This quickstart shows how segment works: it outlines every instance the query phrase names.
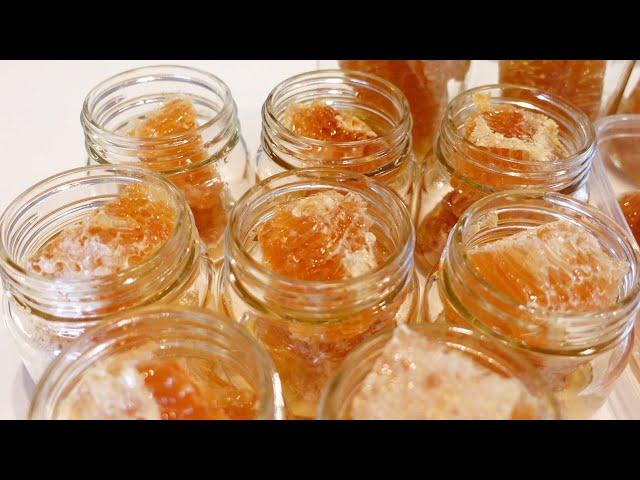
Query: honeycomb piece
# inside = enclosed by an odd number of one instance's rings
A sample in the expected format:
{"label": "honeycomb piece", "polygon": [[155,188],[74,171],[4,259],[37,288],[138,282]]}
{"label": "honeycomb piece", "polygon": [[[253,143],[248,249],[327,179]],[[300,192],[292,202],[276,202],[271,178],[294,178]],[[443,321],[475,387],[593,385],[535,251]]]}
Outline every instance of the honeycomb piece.
{"label": "honeycomb piece", "polygon": [[254,391],[249,388],[240,388],[233,383],[217,375],[213,369],[184,358],[171,358],[167,359],[155,359],[137,364],[137,369],[144,377],[145,387],[150,390],[160,409],[160,418],[164,420],[198,420],[215,419],[220,420],[251,419],[256,417],[256,405],[257,399]]}
{"label": "honeycomb piece", "polygon": [[273,272],[288,278],[301,280],[328,281],[360,276],[375,269],[382,260],[384,253],[376,241],[376,237],[370,230],[373,223],[366,213],[367,203],[356,193],[341,194],[335,191],[325,191],[295,201],[281,207],[276,214],[259,228],[258,239],[264,262]]}
{"label": "honeycomb piece", "polygon": [[462,81],[470,65],[470,61],[396,60],[344,60],[339,62],[340,68],[358,70],[375,74],[391,82],[401,90],[407,98],[413,119],[413,127],[412,131],[414,152],[419,160],[423,159],[431,150],[434,137],[437,131],[448,102],[447,82],[451,79]]}
{"label": "honeycomb piece", "polygon": [[474,100],[476,104],[476,112],[465,121],[465,137],[473,144],[488,150],[493,153],[516,160],[543,162],[552,161],[569,155],[560,140],[559,127],[555,121],[545,115],[529,111],[523,108],[510,105],[503,105],[491,106],[486,103],[490,100],[482,95],[478,95]]}
{"label": "honeycomb piece", "polygon": [[591,120],[595,120],[599,113],[602,99],[606,66],[606,60],[501,60],[499,66],[499,82],[534,87],[564,98],[582,110]]}
{"label": "honeycomb piece", "polygon": [[285,113],[285,125],[292,131],[300,135],[317,140],[339,142],[349,142],[370,139],[379,136],[366,123],[357,117],[346,112],[340,111],[317,100],[305,105],[294,104],[290,106]]}
{"label": "honeycomb piece", "polygon": [[159,358],[154,356],[150,345],[146,345],[129,352],[108,357],[88,369],[77,384],[60,404],[58,417],[66,419],[160,419],[165,420],[248,419],[255,418],[257,398],[254,391],[245,385],[239,386],[219,373],[204,360],[180,358]]}
{"label": "honeycomb piece", "polygon": [[[227,214],[224,201],[225,193],[224,184],[214,164],[198,166],[207,159],[207,153],[200,136],[196,131],[191,135],[184,136],[198,127],[197,111],[189,97],[176,97],[168,101],[162,106],[146,115],[144,119],[135,121],[128,132],[129,136],[147,139],[163,138],[169,136],[181,135],[182,140],[178,145],[159,148],[141,149],[139,156],[151,169],[165,172],[169,178],[184,194],[193,214],[200,236],[209,247],[215,244],[221,239],[227,220]],[[177,170],[171,174],[166,171]]]}
{"label": "honeycomb piece", "polygon": [[119,195],[76,223],[67,227],[47,241],[27,262],[27,269],[31,271],[50,278],[76,279],[103,276],[117,273],[143,262],[164,244],[174,229],[176,218],[175,212],[159,189],[136,184],[131,184],[122,189]]}
{"label": "honeycomb piece", "polygon": [[[471,248],[468,253],[469,261],[476,273],[495,290],[512,300],[513,305],[504,307],[513,317],[529,321],[524,323],[503,321],[488,315],[481,320],[510,337],[538,347],[545,347],[551,340],[564,338],[565,333],[563,325],[552,321],[554,317],[545,318],[541,321],[528,315],[519,305],[540,309],[551,314],[573,314],[598,311],[612,305],[617,301],[623,279],[629,269],[628,263],[614,258],[603,249],[595,236],[582,227],[565,220],[559,220],[525,230],[501,239]],[[531,322],[537,323],[536,329],[531,328]]]}
{"label": "honeycomb piece", "polygon": [[619,198],[619,203],[626,220],[630,227],[636,241],[640,243],[640,190],[637,190],[625,193]]}
{"label": "honeycomb piece", "polygon": [[470,355],[430,340],[424,336],[404,326],[400,326],[396,330],[352,400],[350,414],[353,419],[534,419],[539,417],[535,401],[516,379],[502,375],[478,362]]}

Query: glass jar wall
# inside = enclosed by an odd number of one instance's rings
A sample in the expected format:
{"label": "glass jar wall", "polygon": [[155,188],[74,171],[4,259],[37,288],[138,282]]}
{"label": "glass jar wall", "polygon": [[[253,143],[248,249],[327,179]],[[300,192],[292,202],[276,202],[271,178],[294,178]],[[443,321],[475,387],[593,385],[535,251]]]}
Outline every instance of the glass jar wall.
{"label": "glass jar wall", "polygon": [[0,269],[4,288],[3,305],[6,324],[17,345],[20,356],[33,379],[37,380],[48,363],[67,345],[89,328],[118,312],[154,303],[171,303],[203,307],[210,304],[214,274],[184,198],[174,186],[153,172],[133,167],[94,166],[71,170],[51,177],[31,187],[10,204],[0,220]]}

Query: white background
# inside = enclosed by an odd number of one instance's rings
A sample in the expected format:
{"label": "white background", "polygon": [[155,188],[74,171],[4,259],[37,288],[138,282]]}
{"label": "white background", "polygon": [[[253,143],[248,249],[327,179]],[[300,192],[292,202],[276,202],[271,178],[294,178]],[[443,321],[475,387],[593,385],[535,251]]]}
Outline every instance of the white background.
{"label": "white background", "polygon": [[[244,137],[253,156],[258,145],[261,106],[269,91],[278,83],[291,75],[316,68],[316,60],[302,61],[168,61],[164,62],[128,61],[0,61],[0,160],[4,169],[0,175],[0,210],[4,210],[10,201],[29,186],[59,171],[84,165],[86,158],[82,131],[79,119],[84,96],[97,83],[110,76],[126,69],[155,64],[183,64],[207,70],[222,78],[230,87],[237,103]],[[19,358],[2,320],[0,328],[0,419],[25,418],[33,385]],[[596,418],[613,418],[610,408],[606,404]]]}

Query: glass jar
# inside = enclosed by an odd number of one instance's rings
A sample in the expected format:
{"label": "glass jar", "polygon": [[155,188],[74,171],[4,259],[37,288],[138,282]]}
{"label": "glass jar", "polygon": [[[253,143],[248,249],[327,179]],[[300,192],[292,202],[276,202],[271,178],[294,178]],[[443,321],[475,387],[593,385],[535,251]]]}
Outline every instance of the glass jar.
{"label": "glass jar", "polygon": [[[421,272],[428,275],[435,269],[450,230],[464,211],[477,200],[495,191],[518,189],[536,189],[561,192],[585,200],[590,199],[587,185],[592,159],[596,151],[594,132],[590,121],[584,114],[558,98],[534,89],[512,86],[490,85],[468,90],[452,100],[446,110],[434,148],[434,154],[428,158],[421,186],[416,245],[416,264]],[[487,148],[476,146],[463,135],[465,122],[476,109],[474,97],[486,94],[491,105],[513,105],[535,113],[541,113],[555,121],[559,128],[559,139],[568,154],[565,158],[537,162],[515,159],[495,153]]]}
{"label": "glass jar", "polygon": [[413,119],[412,135],[413,139],[413,151],[418,162],[422,163],[431,152],[434,138],[436,134],[443,114],[450,99],[454,97],[465,89],[465,83],[471,61],[467,60],[339,60],[318,62],[325,68],[338,64],[341,68],[367,72],[377,75],[392,83],[402,91],[408,100]]}
{"label": "glass jar", "polygon": [[[479,201],[462,216],[451,233],[437,272],[427,283],[422,314],[425,321],[445,321],[476,329],[520,353],[537,368],[560,400],[564,415],[570,418],[587,418],[604,403],[615,381],[627,365],[633,343],[632,332],[640,301],[639,247],[632,241],[624,228],[596,208],[561,194],[520,190],[493,194]],[[557,220],[565,220],[583,228],[597,239],[600,245],[611,257],[627,263],[630,267],[621,280],[616,304],[579,313],[555,313],[530,302],[523,304],[493,286],[477,273],[468,253],[472,247]],[[526,272],[520,276],[514,272],[514,282],[521,282]],[[540,257],[541,262],[558,260]]]}
{"label": "glass jar", "polygon": [[[419,292],[413,264],[413,229],[406,206],[397,195],[385,186],[360,174],[326,168],[296,170],[276,175],[258,184],[243,196],[232,213],[226,236],[225,263],[220,283],[220,308],[223,313],[245,325],[265,347],[273,359],[282,381],[286,408],[290,418],[313,418],[323,385],[349,351],[364,339],[387,327],[416,320],[419,303]],[[366,203],[366,214],[373,222],[372,231],[389,254],[375,269],[351,278],[329,281],[293,280],[275,273],[261,261],[256,234],[279,208],[295,200],[322,192],[333,192],[359,195]]]}
{"label": "glass jar", "polygon": [[[82,395],[82,391],[75,387],[88,380],[92,367],[100,368],[100,362],[126,355],[129,362],[140,361],[139,351],[162,368],[163,362],[179,362],[187,367],[186,374],[199,374],[198,380],[206,386],[208,381],[213,384],[213,389],[222,389],[219,381],[224,380],[224,388],[234,387],[240,392],[249,392],[254,401],[255,419],[281,419],[283,410],[279,379],[267,354],[243,329],[233,322],[214,315],[206,310],[165,307],[150,307],[116,317],[89,332],[64,350],[49,367],[34,392],[29,415],[29,419],[68,419],[66,411],[74,411],[68,407],[73,395]],[[125,413],[121,411],[112,412],[107,407],[113,404],[105,401],[97,405],[100,413],[109,412],[121,419]],[[155,386],[154,400],[161,403],[156,396],[167,393]],[[138,385],[128,382],[129,398],[134,397],[132,390]],[[169,402],[164,408],[177,410],[177,406]],[[191,389],[181,388],[187,397],[192,394]],[[162,419],[175,418],[163,411]],[[232,403],[225,411],[236,412]],[[100,395],[109,395],[109,391],[100,391]],[[134,414],[126,411],[126,417],[131,418]],[[92,415],[90,419],[103,419]],[[139,413],[137,418],[147,418]],[[115,394],[114,403],[120,398]],[[81,403],[76,399],[75,407]]]}
{"label": "glass jar", "polygon": [[[535,369],[518,354],[483,335],[464,328],[435,324],[407,325],[414,332],[422,335],[429,340],[459,351],[471,356],[483,365],[489,364],[493,369],[506,377],[516,379],[527,393],[534,399],[539,407],[539,419],[561,419],[557,401]],[[325,387],[318,410],[317,418],[327,420],[345,420],[351,418],[351,408],[354,396],[361,390],[364,381],[394,334],[394,330],[386,330],[367,340],[351,352]]]}
{"label": "glass jar", "polygon": [[577,107],[593,121],[597,118],[615,113],[630,75],[634,62],[629,60],[519,60],[479,61],[473,60],[466,78],[467,88],[491,83],[514,84],[536,88],[557,96]]}
{"label": "glass jar", "polygon": [[[637,213],[640,209],[640,176],[637,171],[640,164],[640,114],[620,114],[604,117],[597,121],[595,125],[599,156],[610,181],[610,196],[616,206],[619,204],[623,206],[624,213],[618,210],[612,216],[626,228],[631,227],[631,231],[637,242],[640,238],[640,226]],[[631,375],[623,376],[616,387],[618,391],[613,408],[620,418],[640,418],[640,328],[636,328],[635,348],[632,354]],[[640,65],[636,62],[637,68],[633,71],[640,74]]]}
{"label": "glass jar", "polygon": [[[256,160],[258,180],[263,180],[275,174],[297,168],[332,166],[362,173],[387,185],[397,192],[410,209],[415,199],[414,180],[417,176],[415,164],[411,149],[411,117],[407,101],[402,92],[384,79],[366,73],[335,70],[320,70],[296,75],[279,84],[271,91],[262,108],[262,126],[261,143]],[[347,113],[363,121],[378,135],[374,138],[342,142],[313,139],[292,131],[285,123],[290,107],[319,102],[341,112]]]}
{"label": "glass jar", "polygon": [[[200,234],[214,260],[222,259],[223,234],[230,210],[235,202],[255,181],[255,176],[240,129],[235,102],[227,85],[214,75],[193,68],[178,66],[153,66],[130,70],[111,77],[94,87],[85,98],[81,118],[90,164],[126,164],[133,163],[153,169],[168,178],[183,192],[192,211]],[[197,115],[196,128],[165,135],[163,131],[153,136],[132,136],[133,129],[161,107],[176,99],[190,99]]]}
{"label": "glass jar", "polygon": [[[117,166],[92,166],[63,172],[40,182],[17,197],[7,208],[0,220],[0,271],[3,283],[3,304],[5,321],[29,374],[37,381],[44,369],[60,350],[90,327],[100,323],[114,313],[154,303],[173,303],[203,307],[211,303],[213,269],[193,222],[193,218],[180,192],[171,184],[153,172],[133,167]],[[140,262],[117,273],[69,279],[46,277],[27,268],[29,260],[50,239],[117,197],[124,188],[131,185],[141,185],[162,195],[175,214],[175,223],[164,243]]]}

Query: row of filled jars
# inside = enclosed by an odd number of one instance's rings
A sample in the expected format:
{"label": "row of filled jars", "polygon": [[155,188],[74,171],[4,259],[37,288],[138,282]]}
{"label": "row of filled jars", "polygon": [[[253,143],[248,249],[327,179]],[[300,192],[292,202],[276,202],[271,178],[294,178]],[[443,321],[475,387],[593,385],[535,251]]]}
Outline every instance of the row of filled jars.
{"label": "row of filled jars", "polygon": [[[593,128],[586,114],[560,98],[527,87],[489,86],[466,92],[449,103],[431,157],[414,156],[415,128],[406,96],[392,84],[372,74],[353,71],[319,71],[292,77],[274,88],[263,106],[262,143],[255,162],[248,160],[230,90],[214,75],[183,67],[151,67],[123,73],[101,83],[86,98],[81,117],[91,166],[61,173],[34,186],[9,205],[0,222],[5,318],[31,376],[41,380],[32,407],[33,418],[313,418],[316,414],[324,418],[528,418],[587,417],[600,406],[628,360],[632,346],[631,332],[638,307],[638,247],[619,224],[599,210],[613,208],[601,173],[591,169],[596,149]],[[541,164],[473,143],[465,135],[470,117],[522,114],[518,109],[528,110],[523,118],[505,122],[509,128],[533,117],[548,132],[551,119],[554,147],[565,153]],[[551,305],[507,295],[499,281],[526,283],[533,262],[548,267],[545,274],[572,267],[566,278],[558,274],[550,286],[560,303]],[[497,242],[513,235],[527,242],[529,257]],[[558,253],[542,248],[555,240]],[[495,250],[477,248],[496,241]],[[513,272],[499,263],[506,257]]]}

